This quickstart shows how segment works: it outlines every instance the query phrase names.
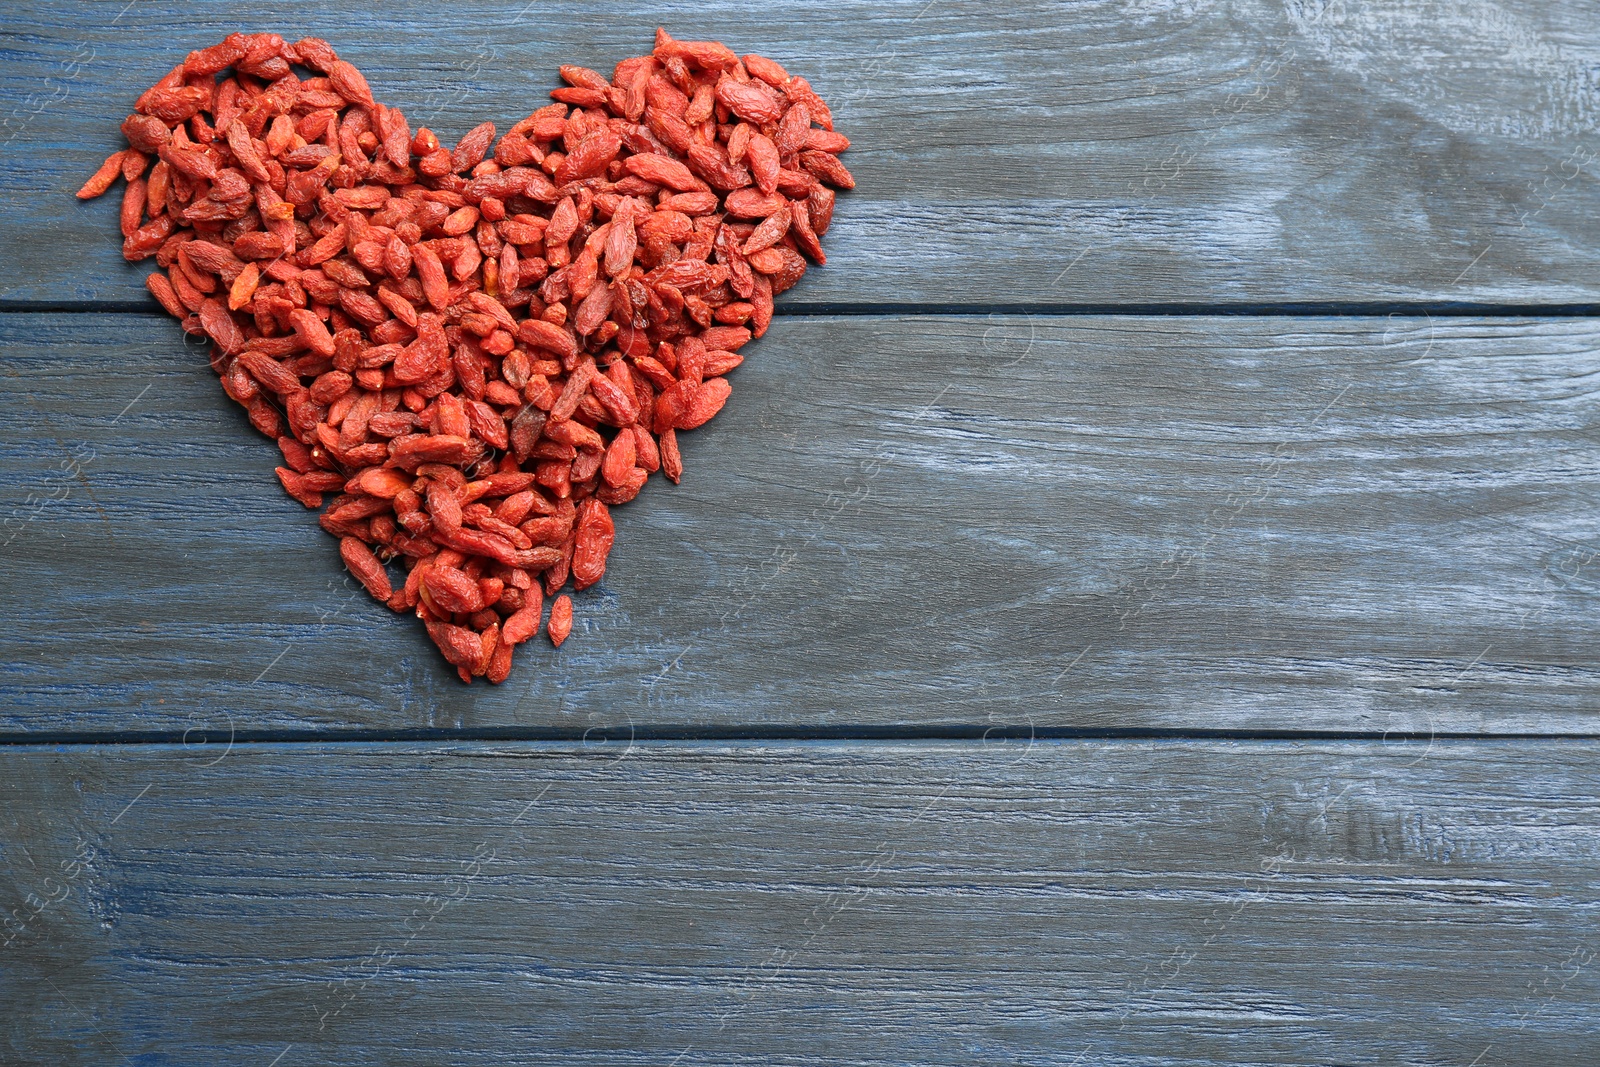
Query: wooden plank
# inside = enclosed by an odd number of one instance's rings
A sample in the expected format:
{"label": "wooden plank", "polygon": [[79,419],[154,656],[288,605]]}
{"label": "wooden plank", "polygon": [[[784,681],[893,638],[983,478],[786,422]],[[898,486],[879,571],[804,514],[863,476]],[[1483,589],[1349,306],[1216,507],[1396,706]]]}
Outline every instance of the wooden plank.
{"label": "wooden plank", "polygon": [[333,544],[272,478],[276,450],[252,432],[171,322],[154,316],[0,316],[5,368],[0,437],[10,478],[0,499],[9,541],[0,557],[13,622],[0,637],[6,731],[480,728],[913,726],[1505,732],[1592,732],[1600,699],[1596,521],[1600,457],[1591,414],[1600,324],[1587,320],[982,318],[798,318],[782,322],[735,375],[738,396],[709,427],[685,436],[686,482],[655,485],[618,513],[619,536],[604,582],[577,598],[578,632],[559,652],[531,643],[506,686],[461,688],[412,620],[392,616],[346,585]]}
{"label": "wooden plank", "polygon": [[[996,5],[970,0],[745,5],[729,0],[610,5],[603,19],[571,0],[515,11],[479,0],[448,4],[255,4],[255,25],[325,35],[366,70],[379,96],[452,139],[486,117],[505,125],[543,101],[561,62],[603,68],[646,47],[658,23],[683,36],[720,35],[741,51],[762,49],[807,75],[834,103],[861,189],[843,199],[829,240],[832,263],[789,295],[790,304],[1239,302],[1400,300],[1594,303],[1600,290],[1600,216],[1594,210],[1600,16],[1593,0],[1561,0],[1517,12],[1489,2],[1286,5],[1258,0],[1228,6],[1083,0]],[[237,12],[162,0],[94,5],[10,4],[0,94],[8,102],[0,150],[0,299],[13,304],[145,300],[140,275],[118,256],[114,198],[83,207],[69,196],[111,148],[134,96],[186,53],[238,27]]]}
{"label": "wooden plank", "polygon": [[1,901],[12,919],[0,957],[1,1032],[9,1063],[512,1064],[1260,1064],[1264,1063],[1589,1064],[1600,1050],[1594,1028],[1600,749],[1593,743],[977,743],[579,746],[240,746],[221,756],[164,746],[6,750]]}

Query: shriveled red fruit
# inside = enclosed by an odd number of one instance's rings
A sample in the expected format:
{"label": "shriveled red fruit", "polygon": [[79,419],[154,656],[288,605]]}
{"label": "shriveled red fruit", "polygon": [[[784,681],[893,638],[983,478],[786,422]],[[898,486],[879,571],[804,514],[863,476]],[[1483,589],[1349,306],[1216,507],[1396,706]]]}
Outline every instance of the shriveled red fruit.
{"label": "shriveled red fruit", "polygon": [[365,542],[355,537],[347,536],[340,539],[341,556],[353,575],[365,586],[375,599],[386,600],[392,595],[391,582],[382,564]]}
{"label": "shriveled red fruit", "polygon": [[573,606],[569,595],[560,595],[553,603],[547,625],[547,631],[553,646],[559,647],[571,632],[573,617]]}
{"label": "shriveled red fruit", "polygon": [[614,542],[615,530],[607,506],[597,498],[591,497],[578,504],[574,551],[571,572],[577,589],[581,590],[598,582],[604,574],[607,558]]}

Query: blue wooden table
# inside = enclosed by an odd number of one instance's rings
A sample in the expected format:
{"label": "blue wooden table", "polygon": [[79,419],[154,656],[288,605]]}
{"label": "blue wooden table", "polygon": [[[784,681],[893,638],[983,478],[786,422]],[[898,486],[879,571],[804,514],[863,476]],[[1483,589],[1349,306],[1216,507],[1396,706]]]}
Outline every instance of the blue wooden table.
{"label": "blue wooden table", "polygon": [[506,685],[462,687],[417,628],[355,590],[329,540],[275,484],[272,457],[119,252],[115,199],[74,201],[140,89],[246,16],[224,4],[12,4],[0,29],[1,580],[12,615],[0,642],[0,1064],[1149,1064],[1589,1065],[1600,1061],[1600,325],[1600,10],[1591,2],[1422,4],[828,2],[749,9],[740,3],[252,5],[247,28],[329,37],[385,98],[450,142],[484,118],[512,122],[545,101],[561,62],[600,68],[647,49],[656,25],[778,57],[831,101],[859,187],[839,200],[824,267],[783,296],[770,334],[747,350],[733,403],[685,442],[684,484],[649,487],[623,510],[605,581],[579,595],[572,639],[527,645]]}

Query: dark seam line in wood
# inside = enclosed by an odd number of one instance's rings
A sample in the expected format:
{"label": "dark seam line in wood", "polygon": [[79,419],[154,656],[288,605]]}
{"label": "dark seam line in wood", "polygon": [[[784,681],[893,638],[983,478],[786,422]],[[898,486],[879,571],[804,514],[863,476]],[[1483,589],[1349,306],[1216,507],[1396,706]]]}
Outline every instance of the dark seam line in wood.
{"label": "dark seam line in wood", "polygon": [[1023,726],[784,727],[698,727],[650,726],[596,727],[585,730],[552,728],[474,728],[354,729],[205,730],[206,738],[198,740],[195,731],[54,731],[0,734],[0,748],[39,746],[280,744],[457,742],[601,743],[611,741],[656,742],[856,742],[937,741],[1140,741],[1343,742],[1474,742],[1595,741],[1600,733],[1530,732],[1275,730],[1250,729],[1034,728]]}
{"label": "dark seam line in wood", "polygon": [[[1327,302],[1091,304],[1041,303],[967,305],[938,303],[794,304],[775,308],[777,317],[989,316],[994,315],[1068,317],[1081,316],[1172,317],[1451,317],[1580,318],[1600,316],[1600,304],[1509,304],[1458,302],[1331,301]],[[141,314],[165,318],[165,312],[146,303],[122,301],[67,303],[0,300],[0,313],[101,314]]]}
{"label": "dark seam line in wood", "polygon": [[1225,303],[1121,303],[1087,304],[1058,303],[973,305],[955,304],[797,304],[775,309],[778,316],[853,316],[884,315],[975,316],[992,315],[1171,317],[1471,317],[1576,318],[1600,316],[1600,304],[1506,304],[1459,302],[1310,301],[1306,302]]}

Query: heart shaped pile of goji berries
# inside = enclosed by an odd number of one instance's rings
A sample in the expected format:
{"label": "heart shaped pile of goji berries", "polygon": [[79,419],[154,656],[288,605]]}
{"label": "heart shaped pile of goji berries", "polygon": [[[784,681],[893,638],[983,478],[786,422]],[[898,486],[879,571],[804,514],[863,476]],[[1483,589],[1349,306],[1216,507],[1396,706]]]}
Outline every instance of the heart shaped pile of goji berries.
{"label": "heart shaped pile of goji berries", "polygon": [[[726,402],[741,346],[768,329],[775,295],[793,285],[821,252],[837,188],[853,188],[828,108],[806,82],[759,55],[738,56],[718,42],[679,42],[659,30],[653,54],[622,60],[609,78],[583,67],[561,67],[567,86],[498,139],[487,121],[449,148],[373,98],[365,78],[321,39],[237,34],[195,53],[141,96],[122,128],[130,147],[113,154],[77,195],[100,196],[120,174],[128,182],[120,216],[128,260],[157,259],[147,287],[190,333],[208,335],[223,388],[282,449],[282,486],[310,509],[336,494],[320,518],[354,575],[393,611],[414,611],[463,681],[507,678],[514,647],[539,631],[544,597],[600,581],[615,534],[609,507],[634,499],[651,472],[681,477],[676,432],[704,425]],[[554,600],[546,630],[557,646],[571,630],[571,599]],[[408,570],[395,589],[386,563]]]}

